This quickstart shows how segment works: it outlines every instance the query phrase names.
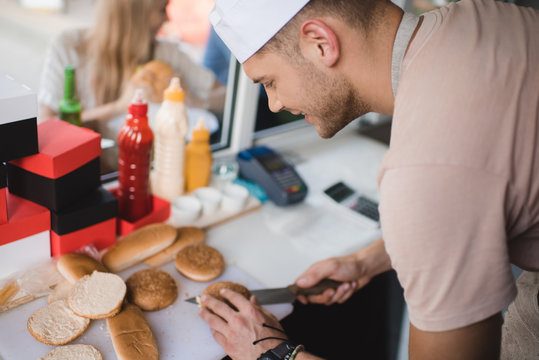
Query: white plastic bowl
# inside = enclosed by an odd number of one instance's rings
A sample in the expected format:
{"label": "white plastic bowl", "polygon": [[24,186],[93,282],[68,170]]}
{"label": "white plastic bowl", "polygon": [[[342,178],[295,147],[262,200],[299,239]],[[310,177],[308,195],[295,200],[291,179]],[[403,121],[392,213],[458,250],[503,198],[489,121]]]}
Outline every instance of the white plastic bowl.
{"label": "white plastic bowl", "polygon": [[202,207],[202,203],[197,197],[189,195],[184,196],[180,196],[174,199],[171,204],[172,214],[175,223],[183,225],[191,224],[200,216]]}
{"label": "white plastic bowl", "polygon": [[240,185],[234,184],[229,184],[225,186],[223,192],[222,207],[224,210],[237,212],[242,210],[245,207],[249,194],[248,190],[244,187]]}
{"label": "white plastic bowl", "polygon": [[202,211],[203,215],[208,215],[212,214],[217,211],[220,205],[222,198],[222,193],[218,190],[214,188],[210,187],[200,187],[193,192],[196,197],[201,201],[202,205]]}

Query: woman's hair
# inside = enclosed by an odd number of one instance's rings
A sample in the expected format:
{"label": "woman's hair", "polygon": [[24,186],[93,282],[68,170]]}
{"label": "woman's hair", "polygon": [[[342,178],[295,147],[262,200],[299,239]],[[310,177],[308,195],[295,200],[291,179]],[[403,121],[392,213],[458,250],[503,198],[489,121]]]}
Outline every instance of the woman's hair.
{"label": "woman's hair", "polygon": [[384,11],[384,4],[387,4],[388,0],[311,0],[260,50],[262,51],[278,51],[293,58],[299,54],[299,39],[297,35],[301,24],[307,19],[313,17],[328,16],[332,16],[340,19],[351,27],[361,30],[366,34],[377,25],[377,21],[382,15]]}
{"label": "woman's hair", "polygon": [[136,70],[137,66],[150,60],[152,55],[154,43],[148,23],[148,17],[155,5],[155,0],[98,0],[95,15],[96,22],[89,36],[86,46],[86,56],[90,61],[90,72],[97,105],[113,101],[118,98],[124,85]]}

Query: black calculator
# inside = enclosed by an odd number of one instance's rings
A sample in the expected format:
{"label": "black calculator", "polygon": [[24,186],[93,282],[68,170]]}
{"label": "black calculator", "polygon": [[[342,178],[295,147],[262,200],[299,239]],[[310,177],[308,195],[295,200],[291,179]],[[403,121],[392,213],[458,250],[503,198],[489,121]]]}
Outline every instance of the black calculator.
{"label": "black calculator", "polygon": [[355,190],[343,182],[341,181],[332,185],[324,190],[324,193],[330,198],[332,203],[338,205],[338,209],[344,209],[343,214],[349,217],[367,227],[376,228],[380,226],[380,219],[378,209],[378,202],[362,194],[357,193]]}

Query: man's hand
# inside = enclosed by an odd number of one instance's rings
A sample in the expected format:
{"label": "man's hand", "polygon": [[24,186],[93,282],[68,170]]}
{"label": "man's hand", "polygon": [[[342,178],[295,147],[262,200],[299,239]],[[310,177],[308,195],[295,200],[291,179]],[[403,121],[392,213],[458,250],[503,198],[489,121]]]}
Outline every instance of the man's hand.
{"label": "man's hand", "polygon": [[254,296],[249,300],[237,293],[228,289],[224,289],[219,293],[239,310],[236,311],[226,304],[209,295],[202,296],[201,301],[202,306],[199,310],[200,317],[209,324],[213,337],[223,348],[228,355],[235,360],[250,360],[257,359],[261,354],[283,342],[283,340],[275,339],[269,339],[258,342],[255,341],[266,338],[273,338],[288,339],[277,318],[259,305]]}
{"label": "man's hand", "polygon": [[384,244],[383,239],[379,239],[367,247],[352,254],[344,256],[327,259],[314,264],[297,279],[296,284],[302,287],[310,287],[315,285],[321,280],[326,278],[344,282],[336,289],[327,289],[324,293],[307,297],[303,296],[298,296],[298,300],[305,304],[309,302],[329,305],[335,303],[342,303],[349,299],[355,292],[367,284],[374,276],[391,269],[391,263]]}

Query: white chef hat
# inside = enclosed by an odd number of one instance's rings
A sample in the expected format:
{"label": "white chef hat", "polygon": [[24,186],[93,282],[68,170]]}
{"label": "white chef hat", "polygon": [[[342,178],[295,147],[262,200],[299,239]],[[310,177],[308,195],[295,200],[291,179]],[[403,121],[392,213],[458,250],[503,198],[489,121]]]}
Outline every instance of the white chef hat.
{"label": "white chef hat", "polygon": [[216,32],[228,47],[241,64],[244,62],[262,47],[310,1],[308,0],[217,0],[214,8],[210,14],[209,18]]}

